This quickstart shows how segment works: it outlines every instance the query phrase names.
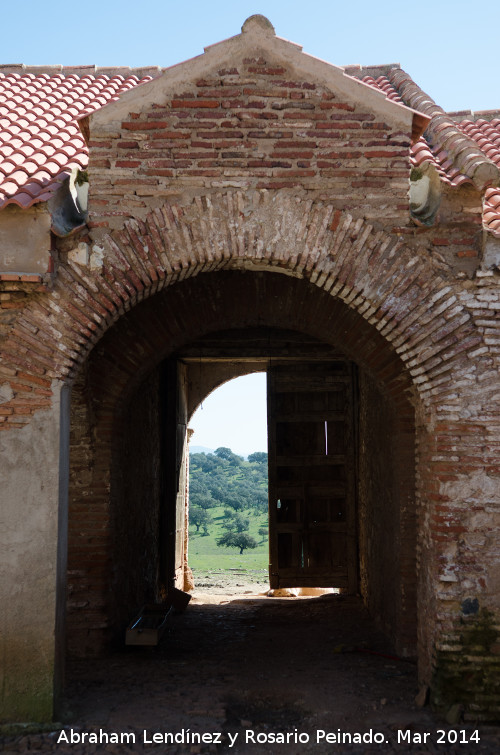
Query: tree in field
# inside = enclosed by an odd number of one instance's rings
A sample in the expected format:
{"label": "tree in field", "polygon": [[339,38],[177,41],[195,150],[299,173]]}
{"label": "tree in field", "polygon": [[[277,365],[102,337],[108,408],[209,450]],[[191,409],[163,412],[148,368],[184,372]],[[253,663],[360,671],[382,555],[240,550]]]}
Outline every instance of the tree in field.
{"label": "tree in field", "polygon": [[206,483],[206,480],[202,477],[194,475],[190,477],[190,481],[189,498],[192,505],[205,509],[211,508],[217,506],[217,500],[214,499],[209,488]]}
{"label": "tree in field", "polygon": [[252,507],[256,515],[258,515],[264,511],[266,511],[268,506],[268,499],[267,490],[263,490],[259,488],[252,491]]}
{"label": "tree in field", "polygon": [[233,547],[240,549],[240,556],[247,549],[255,549],[258,545],[256,540],[246,532],[233,532],[229,531],[216,540],[218,546]]}
{"label": "tree in field", "polygon": [[243,458],[234,453],[230,448],[224,447],[220,447],[215,450],[214,454],[220,459],[225,459],[232,466],[239,467],[243,462]]}
{"label": "tree in field", "polygon": [[267,465],[268,458],[268,454],[264,452],[254,452],[248,456],[248,462],[260,464]]}
{"label": "tree in field", "polygon": [[234,511],[226,510],[225,514],[227,522],[222,525],[225,529],[232,530],[238,532],[243,532],[249,529],[250,520],[239,513]]}
{"label": "tree in field", "polygon": [[193,505],[205,510],[216,507],[218,503],[211,495],[210,493],[206,494],[197,494],[193,497],[190,492],[190,500]]}
{"label": "tree in field", "polygon": [[247,501],[246,500],[245,491],[241,490],[237,492],[233,490],[232,491],[228,485],[226,489],[221,492],[220,496],[220,500],[222,504],[229,506],[236,511],[243,510],[246,506]]}
{"label": "tree in field", "polygon": [[204,535],[209,535],[208,527],[212,522],[212,518],[208,511],[202,508],[197,507],[191,507],[189,514],[190,522],[196,526],[196,531],[199,532],[201,526],[203,529]]}
{"label": "tree in field", "polygon": [[262,538],[262,542],[263,542],[267,539],[268,535],[268,529],[267,525],[263,525],[259,527],[258,533]]}

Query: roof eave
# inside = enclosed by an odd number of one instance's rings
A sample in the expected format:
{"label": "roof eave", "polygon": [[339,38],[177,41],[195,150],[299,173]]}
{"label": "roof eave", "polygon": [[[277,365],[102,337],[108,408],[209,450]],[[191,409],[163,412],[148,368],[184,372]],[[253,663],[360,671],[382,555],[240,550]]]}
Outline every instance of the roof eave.
{"label": "roof eave", "polygon": [[392,69],[389,73],[388,78],[399,94],[409,105],[429,118],[429,122],[426,131],[426,138],[431,144],[446,151],[458,171],[469,178],[476,188],[482,192],[500,182],[500,169],[481,150],[476,142],[459,130],[452,118],[441,108],[435,103],[433,99],[422,90],[403,69]]}

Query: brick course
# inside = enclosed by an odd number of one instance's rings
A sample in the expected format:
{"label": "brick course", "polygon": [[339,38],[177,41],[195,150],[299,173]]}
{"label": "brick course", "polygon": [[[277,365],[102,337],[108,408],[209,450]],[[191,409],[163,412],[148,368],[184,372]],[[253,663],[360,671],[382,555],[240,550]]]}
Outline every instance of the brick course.
{"label": "brick course", "polygon": [[141,197],[144,209],[151,205],[151,199],[171,191],[180,192],[186,187],[217,191],[226,187],[282,189],[298,188],[313,195],[327,192],[331,203],[339,202],[339,207],[355,209],[366,205],[368,191],[371,209],[386,201],[388,192],[400,191],[401,206],[393,202],[390,211],[393,226],[407,222],[407,182],[411,136],[377,119],[375,114],[354,106],[315,82],[295,80],[291,69],[286,79],[276,81],[276,69],[263,59],[262,67],[243,61],[228,73],[222,69],[204,80],[195,80],[146,112],[132,112],[113,135],[94,133],[91,140],[89,169],[94,190],[91,205],[91,222],[98,222],[100,227],[117,227],[116,207],[121,212],[128,207],[124,194]]}

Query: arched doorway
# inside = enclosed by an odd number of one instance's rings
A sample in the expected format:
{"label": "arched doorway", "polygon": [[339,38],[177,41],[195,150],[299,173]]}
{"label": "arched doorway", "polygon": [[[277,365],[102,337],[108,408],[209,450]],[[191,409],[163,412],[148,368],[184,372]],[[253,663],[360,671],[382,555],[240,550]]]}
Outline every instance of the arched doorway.
{"label": "arched doorway", "polygon": [[[123,629],[124,624],[142,602],[158,598],[171,582],[181,579],[185,522],[181,503],[185,462],[183,439],[190,411],[217,383],[248,370],[250,363],[282,365],[343,364],[356,376],[356,385],[351,381],[351,403],[355,410],[352,451],[356,568],[359,574],[350,589],[360,591],[371,612],[394,641],[400,653],[414,654],[416,645],[416,558],[414,395],[409,377],[399,357],[373,327],[345,304],[302,279],[269,272],[220,271],[185,280],[135,306],[111,328],[88,357],[74,382],[72,405],[71,432],[68,579],[68,645],[71,654],[82,655],[98,652]],[[176,474],[175,493],[164,493]],[[170,533],[170,551],[161,533]],[[172,496],[181,496],[176,507]]]}

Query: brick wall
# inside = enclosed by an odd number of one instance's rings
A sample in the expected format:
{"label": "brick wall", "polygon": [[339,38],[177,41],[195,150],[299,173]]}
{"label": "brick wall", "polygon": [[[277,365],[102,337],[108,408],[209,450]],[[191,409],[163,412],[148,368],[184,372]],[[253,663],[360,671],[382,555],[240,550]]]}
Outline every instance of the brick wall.
{"label": "brick wall", "polygon": [[111,136],[107,130],[91,132],[89,172],[92,189],[90,205],[91,229],[122,226],[124,216],[137,216],[158,205],[157,199],[198,190],[205,192],[233,188],[247,189],[291,190],[324,197],[338,209],[362,212],[367,219],[376,219],[382,213],[392,227],[406,224],[408,216],[408,186],[410,134],[390,125],[368,109],[353,104],[320,84],[301,78],[293,69],[259,56],[242,60],[235,66],[210,72],[203,78],[185,83],[162,101],[145,110],[133,110]]}
{"label": "brick wall", "polygon": [[104,446],[97,441],[104,433],[110,439],[110,433],[106,431],[106,423],[100,423],[99,437],[96,433],[97,421],[92,392],[89,385],[87,366],[74,382],[71,405],[70,465],[68,527],[67,625],[67,640],[69,653],[74,656],[83,656],[99,653],[110,638],[110,600],[113,565],[110,490],[111,449],[109,443]]}
{"label": "brick wall", "polygon": [[40,275],[0,274],[0,341],[2,353],[2,363],[0,367],[0,430],[23,426],[39,410],[50,406],[52,394],[51,381],[47,376],[43,367],[33,368],[32,359],[34,351],[46,355],[47,351],[42,343],[38,343],[33,329],[24,332],[20,325],[24,310],[43,294],[47,295],[50,288]]}
{"label": "brick wall", "polygon": [[390,399],[364,371],[359,374],[359,468],[358,485],[360,581],[361,592],[370,611],[393,641],[399,654],[406,656],[415,655],[417,618],[416,603],[416,524],[414,468],[415,458],[413,413],[409,404],[405,411],[396,412]]}
{"label": "brick wall", "polygon": [[[121,424],[121,449],[115,455],[111,478],[111,500],[113,543],[113,558],[111,587],[113,604],[112,619],[117,627],[122,628],[132,617],[131,613],[144,604],[156,602],[160,598],[159,565],[160,474],[161,458],[160,424],[161,418],[159,407],[160,397],[159,373],[158,368],[146,378],[129,403]],[[118,639],[123,642],[123,636],[120,632]]]}

